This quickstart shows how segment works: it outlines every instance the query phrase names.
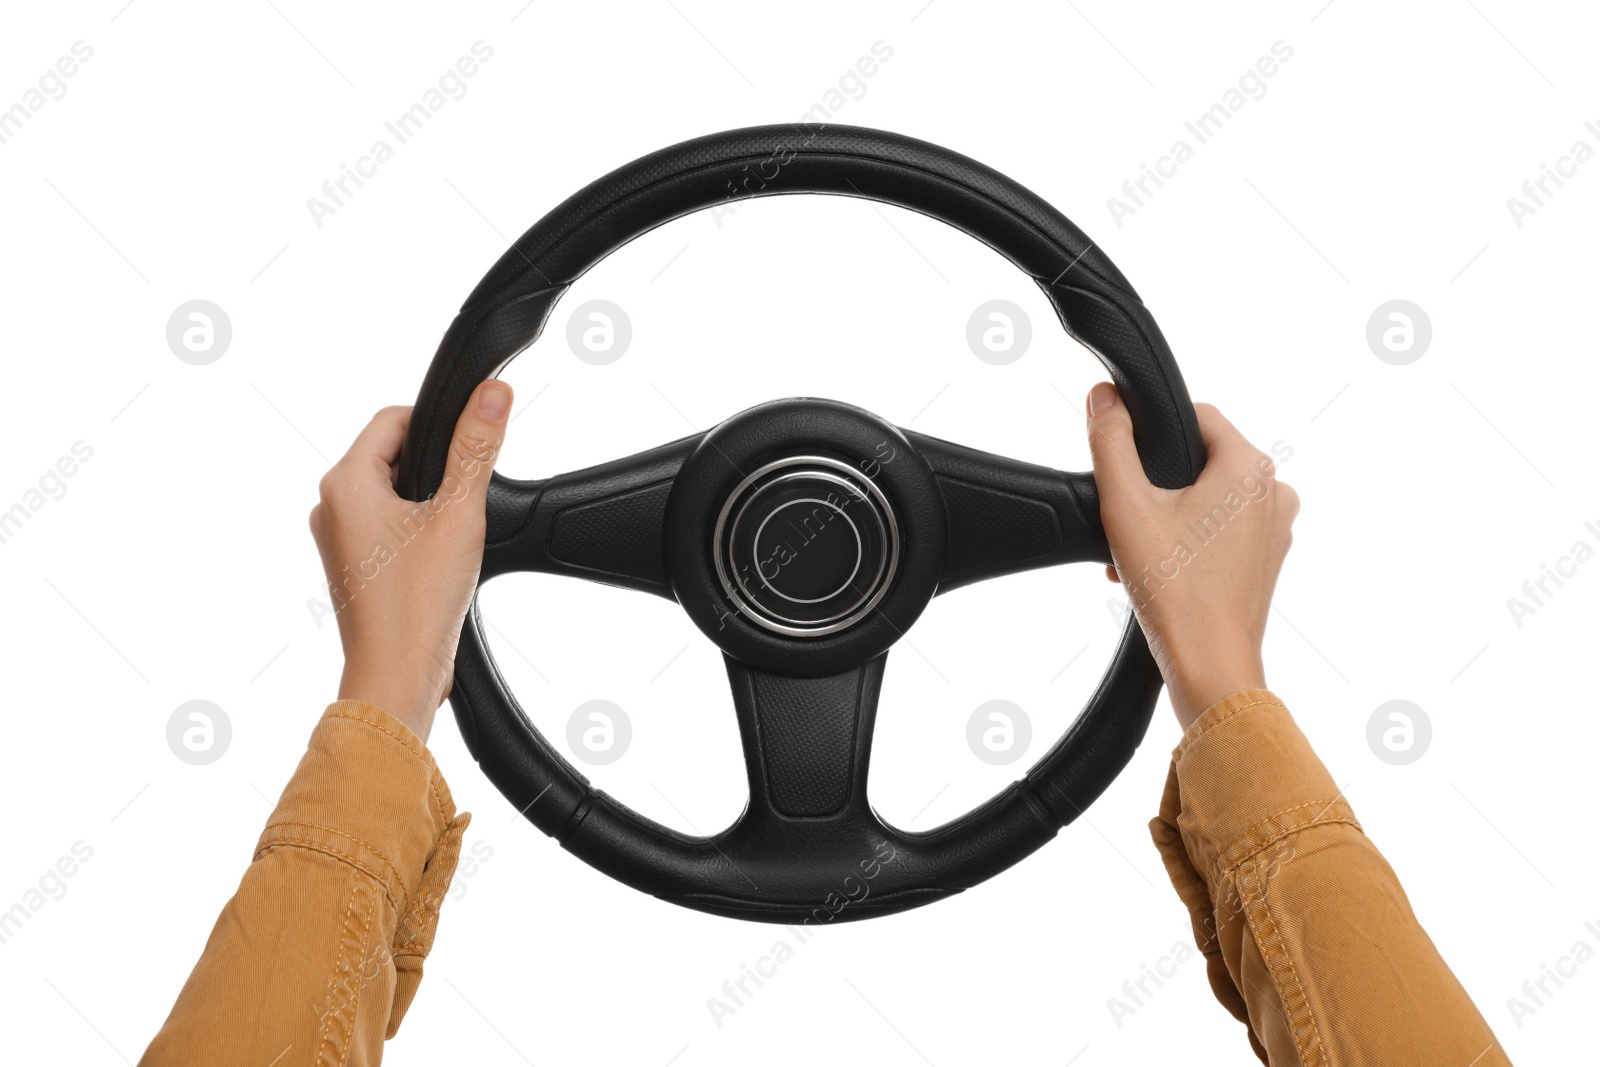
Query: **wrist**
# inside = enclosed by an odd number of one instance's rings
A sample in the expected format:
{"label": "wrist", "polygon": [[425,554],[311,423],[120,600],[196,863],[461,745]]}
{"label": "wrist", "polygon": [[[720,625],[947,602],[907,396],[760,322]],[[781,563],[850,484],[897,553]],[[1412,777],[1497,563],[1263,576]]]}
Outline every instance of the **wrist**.
{"label": "wrist", "polygon": [[1173,709],[1181,727],[1186,730],[1209,708],[1222,699],[1244,690],[1266,688],[1264,669],[1258,654],[1225,661],[1214,660],[1193,671],[1176,670],[1168,682]]}
{"label": "wrist", "polygon": [[358,700],[378,708],[401,722],[423,742],[427,741],[435,714],[443,700],[430,697],[433,690],[429,685],[406,681],[393,673],[363,671],[347,665],[339,684],[338,699]]}

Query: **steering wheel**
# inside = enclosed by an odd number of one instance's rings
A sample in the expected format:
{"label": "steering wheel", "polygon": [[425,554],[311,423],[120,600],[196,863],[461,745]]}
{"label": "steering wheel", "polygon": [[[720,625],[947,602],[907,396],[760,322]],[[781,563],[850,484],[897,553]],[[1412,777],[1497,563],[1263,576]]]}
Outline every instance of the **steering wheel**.
{"label": "steering wheel", "polygon": [[[1131,615],[1102,682],[1064,736],[1019,780],[973,811],[930,832],[907,832],[884,823],[867,802],[868,758],[888,648],[909,630],[934,595],[998,575],[1077,561],[1111,562],[1092,476],[1012,460],[901,429],[862,409],[831,400],[796,398],[763,403],[696,434],[623,459],[541,480],[491,479],[481,581],[516,570],[576,576],[676,600],[724,654],[749,782],[749,803],[734,825],[710,837],[689,836],[651,821],[594,787],[529,722],[490,655],[475,598],[461,633],[450,700],[469,751],[512,806],[578,858],[617,880],[676,904],[737,919],[823,924],[874,917],[929,903],[982,882],[1034,852],[1087,808],[1130,760],[1149,723],[1162,678]],[[1129,282],[1077,227],[1033,192],[978,162],[935,145],[887,132],[838,126],[779,125],[720,132],[660,150],[619,168],[568,198],[519,238],[473,290],[441,341],[417,398],[399,468],[399,492],[423,502],[442,486],[453,428],[474,388],[538,338],[556,302],[582,273],[634,238],[674,218],[733,199],[803,193],[847,195],[898,205],[957,226],[1005,256],[1040,284],[1068,333],[1101,358],[1128,407],[1147,477],[1162,488],[1192,485],[1205,463],[1195,413],[1167,343]]]}

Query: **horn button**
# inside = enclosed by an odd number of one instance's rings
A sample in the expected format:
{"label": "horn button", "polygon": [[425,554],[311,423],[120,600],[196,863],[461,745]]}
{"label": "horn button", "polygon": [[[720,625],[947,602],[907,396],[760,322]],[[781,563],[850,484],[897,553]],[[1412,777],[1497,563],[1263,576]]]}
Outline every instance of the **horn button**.
{"label": "horn button", "polygon": [[767,464],[742,480],[723,504],[715,527],[713,554],[720,583],[754,624],[789,636],[821,636],[844,630],[869,614],[887,592],[899,561],[900,535],[894,514],[880,487],[854,467],[823,456],[796,456]]}

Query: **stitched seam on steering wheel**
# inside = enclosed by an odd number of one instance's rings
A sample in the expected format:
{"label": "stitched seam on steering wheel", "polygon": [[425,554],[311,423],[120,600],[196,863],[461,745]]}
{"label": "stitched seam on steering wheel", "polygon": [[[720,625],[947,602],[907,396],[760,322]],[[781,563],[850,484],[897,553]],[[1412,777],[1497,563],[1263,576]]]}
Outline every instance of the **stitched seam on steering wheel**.
{"label": "stitched seam on steering wheel", "polygon": [[1043,823],[1057,829],[1062,825],[1059,819],[1039,794],[1038,788],[1028,777],[1024,776],[1015,783],[1025,803],[1030,807]]}
{"label": "stitched seam on steering wheel", "polygon": [[592,791],[588,791],[580,800],[558,831],[553,835],[558,843],[564,844],[567,836],[581,826],[594,806],[594,796]]}
{"label": "stitched seam on steering wheel", "polygon": [[[1091,530],[1098,522],[1091,522],[1079,494],[1079,490],[1070,478],[1063,478],[1066,494],[1071,502],[1073,512],[1079,526],[1086,530]],[[1058,521],[1060,521],[1060,509],[1058,509]]]}
{"label": "stitched seam on steering wheel", "polygon": [[486,547],[498,547],[506,544],[524,535],[532,523],[535,514],[544,495],[546,486],[541,485],[534,495],[533,500],[528,508],[526,517],[516,530],[502,538],[495,541],[486,543]]}
{"label": "stitched seam on steering wheel", "polygon": [[[466,333],[455,347],[443,376],[443,380],[447,381],[454,378],[455,372],[470,341],[492,315],[503,307],[520,300],[531,299],[544,293],[569,288],[571,283],[562,283],[545,289],[535,290],[514,298],[510,301],[488,307],[468,329]],[[422,431],[422,441],[432,438],[437,422],[437,404],[431,406],[424,417]],[[518,278],[523,277],[521,273],[500,287],[495,292],[501,291]],[[466,313],[470,308],[463,308],[457,313],[457,318]],[[481,301],[470,307],[477,307],[487,301]],[[530,268],[537,269],[536,265],[530,262]],[[436,486],[434,492],[438,492]]]}
{"label": "stitched seam on steering wheel", "polygon": [[[1182,413],[1177,405],[1171,382],[1162,360],[1158,356],[1155,360],[1156,369],[1161,375],[1166,395],[1174,399],[1172,413],[1178,417],[1181,429],[1182,421]],[[1141,341],[1145,347],[1154,357],[1158,352],[1143,327],[1134,316],[1128,315],[1127,320],[1138,333]],[[1186,471],[1192,467],[1193,451],[1186,432],[1179,435],[1184,447]],[[1101,295],[1084,289],[1069,285],[1059,287],[1070,291],[1098,297]],[[1059,288],[1053,283],[1047,283],[1046,287],[1052,289]],[[1138,300],[1140,308],[1144,307],[1143,302]],[[1120,313],[1123,309],[1113,304]]]}

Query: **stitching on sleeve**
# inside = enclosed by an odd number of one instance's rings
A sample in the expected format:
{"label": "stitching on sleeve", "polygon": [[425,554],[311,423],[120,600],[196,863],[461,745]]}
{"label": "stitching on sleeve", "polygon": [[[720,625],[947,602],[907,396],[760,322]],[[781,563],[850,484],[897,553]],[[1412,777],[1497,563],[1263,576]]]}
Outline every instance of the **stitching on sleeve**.
{"label": "stitching on sleeve", "polygon": [[1181,739],[1176,752],[1179,757],[1210,731],[1248,710],[1266,705],[1283,707],[1282,702],[1276,699],[1262,698],[1231,708],[1226,712],[1217,716],[1199,732]]}
{"label": "stitching on sleeve", "polygon": [[340,850],[314,838],[302,835],[281,835],[258,849],[257,857],[278,847],[294,847],[322,853],[346,863],[382,886],[386,897],[399,913],[404,914],[406,909],[403,905],[405,891],[403,886],[398,887],[402,900],[396,900],[395,891],[383,873],[373,869],[357,856]]}
{"label": "stitching on sleeve", "polygon": [[[367,984],[363,974],[358,974],[355,992],[349,1003],[349,1014],[346,1029],[345,1047],[338,1062],[342,1064],[348,1063],[356,1031],[356,1019],[362,994]],[[372,927],[378,916],[379,907],[374,904],[366,909],[366,922],[363,928],[359,944],[362,948],[364,962],[367,949],[372,942]],[[383,965],[388,965],[389,961],[385,960]]]}
{"label": "stitching on sleeve", "polygon": [[1322,805],[1321,811],[1325,812],[1333,809],[1336,805],[1342,808],[1346,806],[1340,797],[1336,797],[1330,800],[1316,800],[1284,808],[1261,819],[1249,832],[1253,832],[1259,827],[1284,815],[1307,808]]}
{"label": "stitching on sleeve", "polygon": [[[1346,803],[1336,798],[1331,801],[1314,801],[1284,809],[1264,818],[1240,835],[1221,852],[1223,872],[1230,873],[1269,846],[1284,838],[1318,825],[1346,824],[1363,833],[1362,827]],[[1309,818],[1293,820],[1280,826],[1276,821],[1285,815],[1321,805],[1319,811]]]}
{"label": "stitching on sleeve", "polygon": [[406,931],[412,935],[404,939],[394,951],[425,956],[430,949],[444,901],[459,861],[466,825],[470,818],[457,817],[443,834],[425,872],[417,903],[397,930],[397,935]]}
{"label": "stitching on sleeve", "polygon": [[[263,831],[261,851],[280,838],[294,842],[314,842],[314,838],[304,834],[280,834],[269,836],[273,830],[292,831],[301,828],[314,829],[328,833],[350,842],[358,849],[369,853],[383,867],[380,873],[366,872],[384,881],[392,903],[399,905],[408,904],[408,894],[404,881],[394,865],[382,851],[363,840],[338,829],[317,823],[294,820],[286,820],[267,824]],[[330,846],[328,850],[330,855],[346,856]],[[353,863],[365,861],[356,856],[351,858]],[[400,900],[395,901],[397,893]]]}
{"label": "stitching on sleeve", "polygon": [[1271,913],[1270,903],[1264,890],[1258,895],[1252,892],[1248,898],[1241,896],[1246,918],[1290,1024],[1292,1038],[1301,1060],[1301,1067],[1329,1067],[1330,1061],[1313,1011],[1293,959],[1282,939]]}
{"label": "stitching on sleeve", "polygon": [[294,828],[301,827],[319,830],[333,834],[373,853],[383,862],[390,872],[394,873],[393,866],[379,849],[364,840],[339,829],[318,823],[301,820],[285,820],[270,823],[264,828],[263,835],[275,828]]}
{"label": "stitching on sleeve", "polygon": [[[347,1013],[345,995],[349,993],[349,1003],[352,1007],[359,991],[349,992],[349,984],[342,981],[346,965],[346,958],[354,929],[352,917],[363,889],[358,883],[351,887],[345,914],[340,926],[338,949],[334,962],[334,972],[330,979],[333,986],[319,1029],[318,1049],[314,1063],[320,1065],[325,1063],[338,1064],[344,1062],[344,1057],[335,1051],[336,1038],[332,1031],[336,1025],[344,1027],[347,1033],[346,1052],[348,1048],[349,1033],[353,1028],[353,1006]],[[358,947],[365,944],[366,932],[370,930],[371,913],[369,908],[367,919]],[[329,1052],[334,1052],[334,1059],[328,1059]]]}
{"label": "stitching on sleeve", "polygon": [[442,776],[436,766],[430,780],[430,790],[434,799],[440,823],[448,829],[452,819],[446,814],[445,804],[439,788],[442,781]]}
{"label": "stitching on sleeve", "polygon": [[416,759],[425,765],[429,765],[431,761],[423,755],[418,753],[410,741],[406,738],[390,729],[385,725],[362,716],[330,708],[325,714],[325,719],[343,719],[364,724],[390,737]]}
{"label": "stitching on sleeve", "polygon": [[397,954],[413,954],[425,956],[431,945],[432,933],[436,926],[447,890],[436,885],[431,885],[420,894],[420,898],[399,929],[413,934],[394,949]]}

